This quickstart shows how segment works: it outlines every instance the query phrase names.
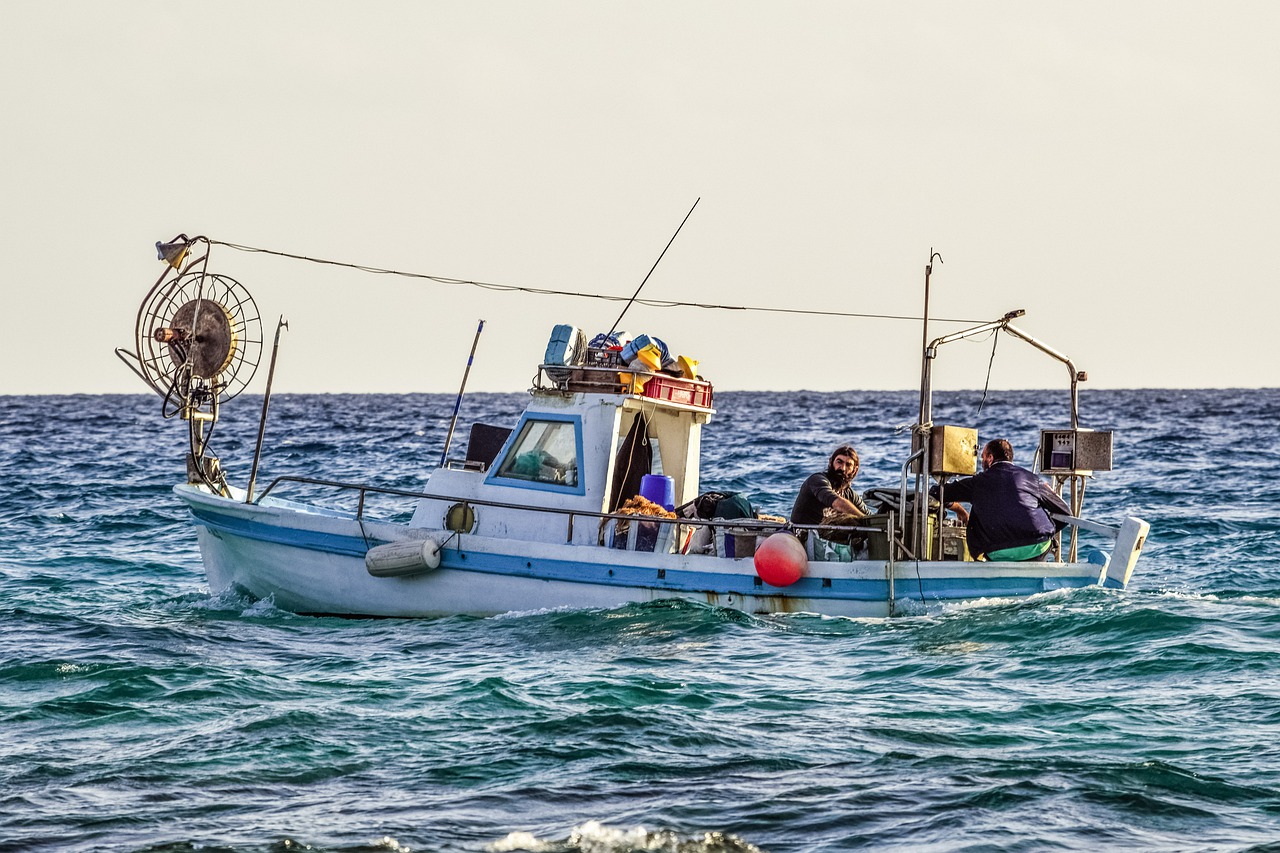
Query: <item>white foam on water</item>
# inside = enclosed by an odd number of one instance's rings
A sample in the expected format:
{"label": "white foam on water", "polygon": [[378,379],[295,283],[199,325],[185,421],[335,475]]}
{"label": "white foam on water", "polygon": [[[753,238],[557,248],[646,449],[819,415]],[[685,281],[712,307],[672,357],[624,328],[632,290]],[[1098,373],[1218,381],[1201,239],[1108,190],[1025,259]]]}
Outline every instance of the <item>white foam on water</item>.
{"label": "white foam on water", "polygon": [[760,853],[759,848],[734,836],[718,832],[707,832],[697,836],[683,836],[670,830],[649,831],[642,827],[622,829],[607,826],[595,820],[590,820],[572,829],[568,838],[563,842],[545,841],[528,832],[512,832],[502,839],[489,845],[486,849],[495,853],[510,851],[531,851],[531,853],[568,848],[586,853],[620,853],[639,850],[661,853],[693,853],[698,850],[717,851],[739,851],[743,853]]}

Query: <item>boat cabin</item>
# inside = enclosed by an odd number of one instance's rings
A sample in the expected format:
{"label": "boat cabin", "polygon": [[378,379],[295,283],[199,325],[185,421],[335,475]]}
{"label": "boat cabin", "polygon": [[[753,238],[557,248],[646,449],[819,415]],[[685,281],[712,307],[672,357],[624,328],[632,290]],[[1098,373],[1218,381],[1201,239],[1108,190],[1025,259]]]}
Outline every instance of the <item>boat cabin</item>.
{"label": "boat cabin", "polygon": [[[699,495],[700,428],[713,416],[711,384],[698,378],[630,368],[611,352],[588,350],[583,364],[542,363],[526,409],[511,429],[480,424],[473,426],[465,460],[449,460],[430,476],[427,491],[432,497],[420,501],[410,525],[512,539],[597,545],[601,543],[600,525],[582,520],[574,525],[574,513],[611,513],[624,501],[639,493],[643,474],[669,476],[673,506],[685,503]],[[550,522],[546,510],[563,516],[564,524]]]}

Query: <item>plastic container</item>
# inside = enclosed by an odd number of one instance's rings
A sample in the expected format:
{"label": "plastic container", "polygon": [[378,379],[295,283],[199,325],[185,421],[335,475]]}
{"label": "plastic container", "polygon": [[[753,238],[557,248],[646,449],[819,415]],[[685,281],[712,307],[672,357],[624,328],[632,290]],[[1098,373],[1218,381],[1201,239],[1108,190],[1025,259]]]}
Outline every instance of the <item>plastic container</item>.
{"label": "plastic container", "polygon": [[561,324],[554,327],[543,358],[543,363],[549,365],[565,366],[577,364],[582,360],[583,353],[586,349],[584,333],[576,327],[566,324]]}
{"label": "plastic container", "polygon": [[661,369],[662,363],[661,352],[657,346],[650,344],[639,350],[632,361],[629,366],[635,367],[638,361],[643,367],[651,372],[655,372]]}
{"label": "plastic container", "polygon": [[621,372],[617,374],[623,393],[636,394],[642,394],[647,383],[650,377],[647,375],[636,374],[625,372]]}
{"label": "plastic container", "polygon": [[644,395],[652,398],[710,409],[712,397],[711,387],[709,383],[665,376],[655,376],[645,386]]}
{"label": "plastic container", "polygon": [[620,354],[620,347],[615,348],[586,348],[583,362],[584,366],[593,367],[614,368],[623,366]]}
{"label": "plastic container", "polygon": [[674,481],[672,476],[647,474],[642,477],[640,489],[640,495],[669,511],[674,510]]}

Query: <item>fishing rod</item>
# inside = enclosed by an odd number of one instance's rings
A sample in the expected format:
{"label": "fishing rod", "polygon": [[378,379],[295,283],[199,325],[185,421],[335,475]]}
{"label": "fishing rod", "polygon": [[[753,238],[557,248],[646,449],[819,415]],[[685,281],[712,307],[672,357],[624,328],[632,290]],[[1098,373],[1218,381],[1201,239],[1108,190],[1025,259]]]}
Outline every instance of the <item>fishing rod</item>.
{"label": "fishing rod", "polygon": [[443,450],[439,467],[444,467],[456,426],[465,388],[480,336],[486,322],[481,318],[477,328],[462,380]]}
{"label": "fishing rod", "polygon": [[670,246],[695,208],[700,201],[700,196],[694,203],[667,244],[662,251],[652,267],[633,295],[628,301],[623,310],[606,335],[606,339],[613,335],[625,314],[634,302]]}

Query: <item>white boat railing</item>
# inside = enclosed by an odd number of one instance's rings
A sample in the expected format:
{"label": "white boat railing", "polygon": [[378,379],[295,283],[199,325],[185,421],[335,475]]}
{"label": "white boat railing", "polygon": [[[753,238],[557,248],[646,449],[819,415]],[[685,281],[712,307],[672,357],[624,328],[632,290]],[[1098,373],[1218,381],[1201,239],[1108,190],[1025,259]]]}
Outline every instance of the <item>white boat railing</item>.
{"label": "white boat railing", "polygon": [[[527,505],[476,498],[435,494],[427,492],[288,475],[275,478],[253,502],[258,505],[282,483],[294,483],[358,492],[358,498],[354,521],[365,521],[366,497],[371,494],[449,502],[469,507],[487,507],[564,516],[566,524],[565,542],[573,542],[575,520],[581,518],[596,521],[600,526],[600,545],[609,545],[604,536],[605,524],[618,521],[711,528],[712,536],[718,531],[728,534],[760,537],[784,530],[805,533],[810,541],[821,531],[886,537],[888,544],[887,560],[890,566],[901,558],[897,549],[907,550],[898,535],[895,512],[889,511],[886,527],[859,525],[802,525],[756,518],[722,519],[674,518],[626,513],[611,513],[553,507],[531,507]],[[1105,568],[1106,576],[1122,586],[1126,585],[1145,542],[1149,527],[1148,523],[1136,518],[1128,518],[1118,527],[1071,516],[1053,514],[1053,518],[1062,523],[1097,534],[1114,542],[1113,550]],[[626,541],[634,548],[636,525],[632,525]],[[675,535],[661,538],[665,541],[681,538]],[[907,552],[907,559],[916,559]]]}
{"label": "white boat railing", "polygon": [[[593,519],[603,527],[609,521],[626,521],[711,528],[713,536],[718,529],[742,535],[750,531],[761,537],[782,530],[815,534],[818,530],[853,534],[876,535],[888,534],[892,543],[894,536],[894,517],[890,512],[888,529],[870,526],[826,525],[802,525],[756,518],[720,519],[705,519],[694,517],[679,517],[671,518],[630,513],[611,513],[553,507],[539,507],[480,498],[445,495],[420,491],[352,483],[283,474],[275,479],[254,499],[253,504],[261,504],[280,484],[291,483],[358,492],[357,505],[353,520],[365,522],[366,497],[371,494],[418,499],[428,499],[454,503],[469,507],[486,507],[564,516],[566,520],[565,542],[572,542],[575,520],[579,518]],[[635,539],[634,525],[628,541]]]}

